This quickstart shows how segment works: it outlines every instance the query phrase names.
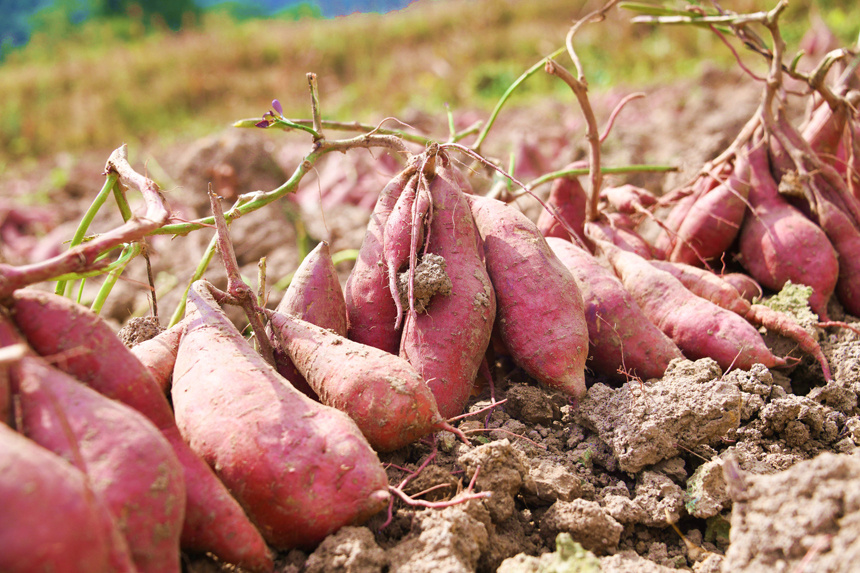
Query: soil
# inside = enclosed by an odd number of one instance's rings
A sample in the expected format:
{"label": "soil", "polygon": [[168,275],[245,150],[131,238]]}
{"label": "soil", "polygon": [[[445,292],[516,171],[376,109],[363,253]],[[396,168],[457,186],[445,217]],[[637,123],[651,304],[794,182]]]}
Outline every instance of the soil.
{"label": "soil", "polygon": [[[361,526],[343,528],[310,553],[295,550],[278,555],[276,572],[348,572],[352,573],[610,571],[855,571],[860,554],[860,336],[847,330],[815,329],[833,371],[833,380],[826,384],[817,363],[804,356],[789,370],[722,371],[713,360],[675,360],[661,379],[615,383],[588,372],[588,394],[577,403],[536,383],[504,356],[494,356],[491,384],[482,378],[459,427],[472,438],[468,446],[446,432],[381,457],[392,483],[407,493],[446,507],[422,508],[399,502]],[[731,141],[758,104],[759,87],[740,74],[705,71],[697,81],[651,89],[646,99],[633,102],[622,113],[604,149],[607,164],[649,163],[679,165],[677,174],[612,177],[608,183],[632,183],[663,194],[687,179]],[[329,240],[332,252],[359,248],[376,195],[400,163],[386,154],[358,150],[324,158],[294,196],[234,221],[231,232],[243,275],[256,278],[258,259],[266,257],[270,285],[297,268],[301,242]],[[158,153],[168,199],[178,215],[188,220],[209,214],[205,189],[210,181],[229,207],[239,194],[278,187],[311,148],[300,136],[234,130]],[[550,101],[503,113],[488,142],[486,154],[505,157],[513,147],[521,158],[516,175],[525,180],[585,156],[580,115],[572,102]],[[3,242],[2,257],[13,264],[42,259],[60,251],[101,184],[99,160],[83,156],[75,161],[63,197],[22,228],[21,237],[40,232],[39,241]],[[180,237],[154,236],[148,241],[163,327],[214,232],[207,230]],[[131,264],[101,312],[119,327],[149,312],[145,264]],[[8,198],[20,200],[44,183],[35,173],[0,182]],[[207,556],[184,556],[188,572],[236,571]],[[597,117],[605,117],[626,91],[593,97]],[[101,231],[117,225],[115,212],[98,216],[92,230]],[[205,276],[220,287],[226,283],[221,264],[213,263]],[[469,492],[493,492],[489,498],[446,504]],[[785,340],[767,338],[780,356],[794,349]],[[830,318],[860,324],[832,303]],[[489,178],[477,171],[470,175],[476,188],[489,188]],[[537,218],[534,200],[517,200],[524,212]],[[98,285],[93,280],[83,290],[83,300],[91,299]],[[267,306],[275,308],[282,291],[271,290]],[[461,112],[457,121],[470,124],[477,112]],[[348,261],[337,266],[344,281],[351,265]],[[444,117],[435,126],[444,134]]]}

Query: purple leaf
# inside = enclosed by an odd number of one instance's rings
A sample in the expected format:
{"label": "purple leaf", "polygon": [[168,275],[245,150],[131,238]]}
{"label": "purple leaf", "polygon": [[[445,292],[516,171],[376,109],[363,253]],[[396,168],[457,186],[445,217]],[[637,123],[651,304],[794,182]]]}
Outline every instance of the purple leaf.
{"label": "purple leaf", "polygon": [[264,119],[260,121],[255,124],[255,127],[264,128],[265,128],[269,127],[270,123],[269,121]]}
{"label": "purple leaf", "polygon": [[272,102],[272,106],[274,109],[279,115],[283,115],[283,109],[279,100],[275,99]]}

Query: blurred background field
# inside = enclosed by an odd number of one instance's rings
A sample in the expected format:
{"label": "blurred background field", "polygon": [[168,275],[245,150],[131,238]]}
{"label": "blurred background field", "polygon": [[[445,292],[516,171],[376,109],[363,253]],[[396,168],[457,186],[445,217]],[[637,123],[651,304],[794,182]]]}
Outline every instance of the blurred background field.
{"label": "blurred background field", "polygon": [[[490,109],[507,87],[527,68],[560,46],[572,21],[601,5],[597,2],[577,0],[440,0],[347,2],[263,3],[198,1],[61,0],[24,3],[39,10],[21,10],[21,2],[4,0],[0,78],[0,172],[27,169],[58,153],[111,150],[124,141],[132,146],[177,143],[227,128],[234,120],[262,115],[275,97],[282,102],[286,116],[309,117],[306,72],[318,73],[324,118],[375,123],[389,116],[407,118],[421,112],[444,117],[445,107]],[[608,23],[587,27],[577,37],[577,46],[593,91],[615,86],[653,85],[701,72],[703,66],[731,67],[734,57],[714,34],[687,29],[630,24],[631,13],[614,9]],[[784,33],[791,49],[820,17],[846,46],[855,43],[860,10],[855,0],[825,0],[792,3]],[[570,98],[568,87],[540,73],[517,91],[513,104],[532,104],[545,97]],[[724,8],[740,12],[770,8],[773,3],[760,0],[724,2]]]}

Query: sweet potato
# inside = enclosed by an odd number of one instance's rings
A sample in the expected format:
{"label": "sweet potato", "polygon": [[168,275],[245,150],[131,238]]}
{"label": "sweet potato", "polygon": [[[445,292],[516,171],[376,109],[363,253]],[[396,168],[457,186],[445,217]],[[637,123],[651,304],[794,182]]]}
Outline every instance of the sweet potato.
{"label": "sweet potato", "polygon": [[747,199],[749,195],[749,166],[744,154],[739,154],[736,158],[732,171],[723,182],[700,196],[692,205],[677,230],[677,240],[667,258],[672,261],[701,266],[705,261],[719,257],[731,246],[738,234],[747,208]]}
{"label": "sweet potato", "polygon": [[839,273],[839,264],[836,252],[824,232],[783,199],[778,193],[777,186],[770,173],[767,152],[763,146],[754,146],[749,152],[748,158],[751,171],[751,187],[749,197],[752,209],[745,217],[739,238],[740,262],[746,269],[762,286],[777,291],[789,280],[793,283],[811,286],[814,290],[809,301],[813,311],[823,320],[827,320],[827,303],[835,288]]}
{"label": "sweet potato", "polygon": [[668,272],[674,276],[693,293],[741,316],[756,326],[762,326],[796,342],[801,350],[815,357],[821,366],[825,380],[830,381],[831,377],[830,368],[820,346],[814,337],[789,316],[763,305],[751,304],[738,292],[736,288],[722,278],[708,271],[687,264],[662,261],[651,261],[652,265],[661,270]]}
{"label": "sweet potato", "polygon": [[624,285],[651,321],[679,347],[686,357],[694,360],[706,357],[713,358],[725,371],[731,367],[747,370],[757,362],[769,367],[785,366],[785,360],[772,354],[755,328],[742,318],[692,293],[677,279],[670,274],[654,267],[650,262],[635,254],[624,251],[608,243],[599,242],[596,247],[611,264]]}
{"label": "sweet potato", "polygon": [[209,466],[194,454],[179,434],[169,402],[150,373],[117,337],[107,323],[84,307],[55,294],[29,289],[22,289],[15,292],[11,307],[12,318],[29,343],[39,355],[55,357],[57,367],[104,395],[130,406],[143,414],[158,427],[171,444],[184,469],[187,496],[185,521],[182,534],[183,549],[195,552],[211,552],[223,560],[254,571],[269,572],[273,567],[272,557],[260,533],[250,522],[241,507],[217,478]]}
{"label": "sweet potato", "polygon": [[662,377],[671,359],[682,357],[682,353],[671,340],[651,323],[612,271],[600,263],[591,254],[567,241],[554,237],[548,237],[547,242],[553,251],[571,272],[583,298],[589,334],[589,368],[614,379],[623,379],[629,376],[637,376],[643,379]]}
{"label": "sweet potato", "polygon": [[402,325],[403,311],[398,285],[398,274],[403,267],[408,265],[411,259],[410,255],[416,255],[423,239],[424,220],[431,203],[429,192],[424,185],[426,181],[416,173],[410,180],[399,198],[386,222],[383,234],[383,257],[388,271],[389,289],[397,310],[395,328],[400,329]]}
{"label": "sweet potato", "polygon": [[[328,243],[323,240],[308,254],[297,269],[289,286],[275,310],[281,313],[290,314],[342,336],[347,336],[347,317],[344,295],[332,260]],[[317,399],[317,395],[289,358],[285,351],[281,349],[274,334],[268,330],[274,351],[275,365],[278,372],[298,389],[313,399]]]}
{"label": "sweet potato", "polygon": [[404,359],[381,350],[349,340],[321,327],[316,326],[291,315],[275,312],[270,315],[271,325],[282,346],[324,404],[342,411],[354,420],[372,447],[380,451],[389,451],[401,448],[434,431],[447,428],[430,389],[415,369]]}
{"label": "sweet potato", "polygon": [[667,259],[675,247],[679,239],[677,232],[693,205],[699,197],[706,193],[717,185],[716,180],[709,176],[699,177],[692,185],[677,189],[660,198],[657,204],[668,204],[673,205],[667,216],[654,244],[655,249],[661,258]]}
{"label": "sweet potato", "polygon": [[608,187],[601,190],[600,195],[610,205],[618,212],[626,214],[635,214],[646,208],[654,206],[657,202],[656,196],[648,190],[628,184],[616,187]]}
{"label": "sweet potato", "polygon": [[250,346],[216,303],[204,281],[196,281],[189,292],[187,315],[190,321],[177,355],[172,393],[178,427],[192,449],[212,466],[272,546],[279,549],[310,548],[342,526],[360,523],[384,507],[388,499],[386,475],[376,455],[353,422],[345,414],[314,401],[291,386]]}
{"label": "sweet potato", "polygon": [[535,379],[574,397],[581,397],[586,391],[584,376],[585,363],[588,355],[588,329],[585,318],[583,299],[570,272],[552,251],[536,226],[521,212],[499,201],[481,197],[469,197],[470,206],[483,241],[487,268],[498,300],[497,323],[501,337],[515,363]]}
{"label": "sweet potato", "polygon": [[184,519],[186,494],[182,468],[171,446],[154,425],[140,413],[89,388],[36,356],[27,356],[15,367],[16,391],[20,406],[21,429],[26,436],[74,465],[88,476],[94,492],[108,507],[126,540],[136,567],[140,573],[180,572],[180,536]]}
{"label": "sweet potato", "polygon": [[645,258],[653,258],[655,253],[651,245],[632,229],[628,228],[622,224],[618,224],[619,219],[624,222],[625,215],[617,213],[604,214],[598,219],[586,224],[586,232],[587,236],[610,242],[623,249],[636,253]]}
{"label": "sweet potato", "polygon": [[763,291],[760,285],[753,278],[746,274],[738,272],[728,273],[720,275],[723,280],[733,286],[745,300],[751,303],[756,299],[760,299],[763,295]]}
{"label": "sweet potato", "polygon": [[[813,151],[793,128],[787,125],[779,125],[778,129],[788,142],[807,155],[801,160],[810,161],[811,165],[802,167],[809,173],[806,177],[789,177],[787,172],[782,178],[780,184],[786,187],[791,186],[809,202],[807,214],[826,234],[839,258],[838,278],[835,290],[838,299],[848,313],[855,315],[860,314],[860,206],[854,204],[855,198],[848,192],[846,184],[829,165],[812,159]],[[773,138],[772,146],[776,147],[780,144],[777,138]],[[773,154],[779,158],[779,150],[775,149]],[[783,149],[782,163],[786,160]]]}
{"label": "sweet potato", "polygon": [[433,216],[428,231],[428,245],[425,253],[442,257],[446,263],[446,271],[451,282],[450,295],[438,294],[431,299],[426,313],[409,313],[404,324],[400,353],[420,374],[430,387],[442,416],[447,418],[461,414],[468,400],[481,363],[489,343],[496,311],[496,301],[492,285],[480,253],[477,231],[456,172],[447,157],[440,153],[437,159],[436,175],[430,184]]}
{"label": "sweet potato", "polygon": [[[559,219],[567,223],[576,233],[580,241],[585,241],[585,227],[588,197],[577,177],[564,177],[553,181],[550,193],[546,201],[547,205],[554,210],[554,214],[544,210],[539,215],[537,226],[545,238],[551,236],[571,240],[571,236]],[[583,163],[579,162],[566,166],[569,168],[583,167]]]}
{"label": "sweet potato", "polygon": [[383,257],[383,235],[386,222],[397,200],[417,168],[411,164],[390,181],[381,192],[370,218],[365,237],[354,266],[346,282],[344,293],[348,316],[348,337],[352,340],[378,348],[394,354],[398,354],[400,342],[400,331],[394,327],[397,320],[397,308],[389,288],[389,280]]}
{"label": "sweet potato", "polygon": [[181,338],[186,326],[186,321],[181,321],[152,338],[131,347],[131,353],[147,368],[158,385],[164,393],[169,392],[176,355]]}
{"label": "sweet potato", "polygon": [[94,494],[85,475],[66,461],[14,431],[4,424],[0,424],[0,505],[3,509],[0,524],[0,572],[9,573],[136,573],[126,544],[107,508]]}

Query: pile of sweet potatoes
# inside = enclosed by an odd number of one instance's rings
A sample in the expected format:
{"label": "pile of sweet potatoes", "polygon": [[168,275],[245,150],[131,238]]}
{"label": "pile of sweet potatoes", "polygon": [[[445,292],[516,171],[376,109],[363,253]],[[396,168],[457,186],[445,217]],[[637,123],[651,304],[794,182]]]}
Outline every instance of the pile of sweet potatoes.
{"label": "pile of sweet potatoes", "polygon": [[[828,381],[832,373],[816,338],[822,325],[803,325],[755,299],[790,282],[811,286],[810,307],[826,322],[833,307],[860,316],[860,194],[857,177],[856,93],[846,87],[838,98],[818,105],[801,129],[765,109],[760,126],[693,181],[663,198],[632,185],[586,191],[575,178],[557,178],[536,223],[513,205],[475,193],[452,157],[456,145],[433,145],[413,156],[378,195],[359,254],[343,289],[324,241],[305,258],[276,309],[262,308],[239,277],[219,202],[212,196],[219,248],[229,275],[226,293],[200,279],[190,286],[184,320],[130,350],[99,316],[61,296],[20,286],[89,265],[84,246],[56,265],[27,270],[0,264],[0,448],[0,571],[181,571],[180,552],[207,553],[249,571],[272,571],[274,551],[312,547],[341,527],[366,521],[389,504],[390,487],[377,453],[398,450],[442,429],[467,437],[450,423],[492,379],[490,363],[509,364],[574,401],[587,392],[586,377],[618,380],[661,378],[672,359],[712,357],[724,369],[789,368],[798,358],[775,355],[762,336],[762,327],[794,342],[799,351],[814,357]],[[131,219],[119,234],[98,240],[135,241],[169,219],[156,186],[145,180],[152,204],[144,226]],[[253,345],[223,311],[223,304],[243,305],[254,332]],[[643,221],[655,221],[660,233],[647,240],[637,232]],[[48,511],[63,517],[45,524]]]}

